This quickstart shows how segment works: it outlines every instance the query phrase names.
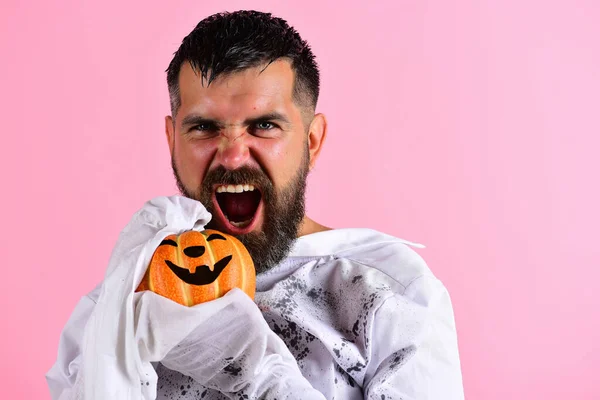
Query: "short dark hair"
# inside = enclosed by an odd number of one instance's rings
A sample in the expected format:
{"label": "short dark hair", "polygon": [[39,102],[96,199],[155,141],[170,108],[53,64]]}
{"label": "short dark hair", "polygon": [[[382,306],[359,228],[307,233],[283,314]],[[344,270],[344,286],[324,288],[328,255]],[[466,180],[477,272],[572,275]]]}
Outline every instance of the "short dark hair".
{"label": "short dark hair", "polygon": [[183,63],[188,61],[194,70],[210,83],[218,76],[270,63],[281,58],[289,59],[295,75],[293,96],[297,104],[311,107],[314,112],[319,95],[320,77],[315,57],[307,42],[302,39],[297,31],[284,20],[267,13],[249,10],[218,13],[204,19],[184,38],[180,47],[175,53],[166,72],[170,98],[172,114],[174,118],[181,104],[179,85],[179,74]]}

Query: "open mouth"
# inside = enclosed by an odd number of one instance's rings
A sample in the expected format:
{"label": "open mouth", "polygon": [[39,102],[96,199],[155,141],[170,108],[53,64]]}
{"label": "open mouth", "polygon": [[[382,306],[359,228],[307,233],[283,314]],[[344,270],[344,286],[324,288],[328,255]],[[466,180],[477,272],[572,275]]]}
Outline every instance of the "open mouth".
{"label": "open mouth", "polygon": [[260,190],[251,184],[245,184],[241,185],[217,185],[215,189],[214,201],[217,211],[227,229],[235,234],[242,234],[251,231],[256,223],[262,207],[262,196]]}

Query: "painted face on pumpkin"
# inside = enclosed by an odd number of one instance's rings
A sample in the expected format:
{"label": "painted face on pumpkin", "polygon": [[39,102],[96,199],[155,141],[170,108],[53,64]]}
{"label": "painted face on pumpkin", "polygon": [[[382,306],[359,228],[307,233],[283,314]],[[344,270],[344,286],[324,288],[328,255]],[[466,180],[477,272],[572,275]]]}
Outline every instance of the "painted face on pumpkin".
{"label": "painted face on pumpkin", "polygon": [[[214,282],[232,259],[232,255],[228,255],[215,262],[212,269],[206,264],[184,267],[180,267],[174,262],[168,259],[163,260],[165,263],[174,274],[180,279],[186,283],[192,285],[206,285]],[[188,263],[202,262],[202,261],[210,263],[211,259],[201,260],[206,252],[206,247],[199,245],[193,245],[186,248],[182,249],[183,254],[190,259]],[[172,239],[166,239],[161,242],[160,246],[169,246],[178,247],[178,243]],[[209,242],[213,240],[227,240],[221,235],[214,233],[207,237],[206,241]],[[179,252],[171,253],[176,255],[180,254]]]}
{"label": "painted face on pumpkin", "polygon": [[201,201],[213,217],[207,227],[236,236],[250,252],[257,272],[263,272],[278,264],[287,254],[298,234],[305,215],[305,192],[307,175],[316,150],[312,149],[300,108],[293,100],[294,74],[288,61],[277,61],[266,67],[251,68],[219,77],[208,86],[192,69],[187,62],[182,65],[179,80],[181,105],[174,121],[167,118],[167,133],[172,156],[172,166],[178,187],[183,195]]}
{"label": "painted face on pumpkin", "polygon": [[255,272],[253,262],[249,254],[242,244],[235,237],[212,230],[207,230],[200,232],[191,230],[177,235],[171,235],[165,238],[156,249],[144,276],[136,291],[150,290],[181,304],[190,306],[221,297],[234,287],[238,287],[245,291],[249,296],[253,297],[255,289]]}

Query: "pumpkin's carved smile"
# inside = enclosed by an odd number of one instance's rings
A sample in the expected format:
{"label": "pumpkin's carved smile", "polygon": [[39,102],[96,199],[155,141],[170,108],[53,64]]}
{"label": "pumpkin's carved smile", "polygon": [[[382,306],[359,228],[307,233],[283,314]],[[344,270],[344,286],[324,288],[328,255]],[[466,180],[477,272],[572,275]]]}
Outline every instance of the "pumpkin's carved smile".
{"label": "pumpkin's carved smile", "polygon": [[232,255],[228,255],[214,264],[214,269],[212,272],[208,265],[203,265],[197,266],[194,273],[192,273],[186,268],[181,268],[169,260],[165,260],[166,264],[177,277],[186,283],[192,285],[204,285],[213,283],[219,276],[232,259]]}
{"label": "pumpkin's carved smile", "polygon": [[191,230],[167,236],[156,248],[145,274],[135,292],[149,290],[185,306],[191,306],[219,298],[236,286],[253,298],[255,291],[255,271],[252,259],[244,245],[235,237],[222,232],[209,229],[202,232]]}
{"label": "pumpkin's carved smile", "polygon": [[[187,268],[183,268],[168,260],[164,260],[169,269],[180,279],[186,283],[192,285],[205,285],[213,283],[219,276],[232,259],[232,255],[228,255],[214,264],[214,269],[211,271],[208,265],[202,265],[196,266],[194,274]],[[192,258],[198,258],[204,255],[206,248],[203,246],[189,246],[182,250],[186,256]],[[161,242],[159,246],[169,246],[178,247],[177,241],[166,239]],[[212,234],[207,238],[207,242],[218,239],[221,240],[227,240],[222,235],[216,234]]]}

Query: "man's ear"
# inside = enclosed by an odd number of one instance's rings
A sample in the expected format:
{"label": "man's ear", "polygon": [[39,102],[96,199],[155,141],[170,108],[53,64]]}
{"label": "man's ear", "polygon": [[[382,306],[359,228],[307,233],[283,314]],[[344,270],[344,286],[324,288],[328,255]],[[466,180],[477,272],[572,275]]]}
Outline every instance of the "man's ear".
{"label": "man's ear", "polygon": [[308,132],[308,147],[310,160],[309,165],[309,170],[313,169],[317,159],[319,155],[326,137],[327,131],[327,122],[326,118],[324,114],[318,113],[314,117],[310,124]]}
{"label": "man's ear", "polygon": [[169,147],[170,154],[173,154],[174,144],[174,140],[175,136],[173,120],[171,116],[169,115],[165,117],[165,132],[167,139]]}

